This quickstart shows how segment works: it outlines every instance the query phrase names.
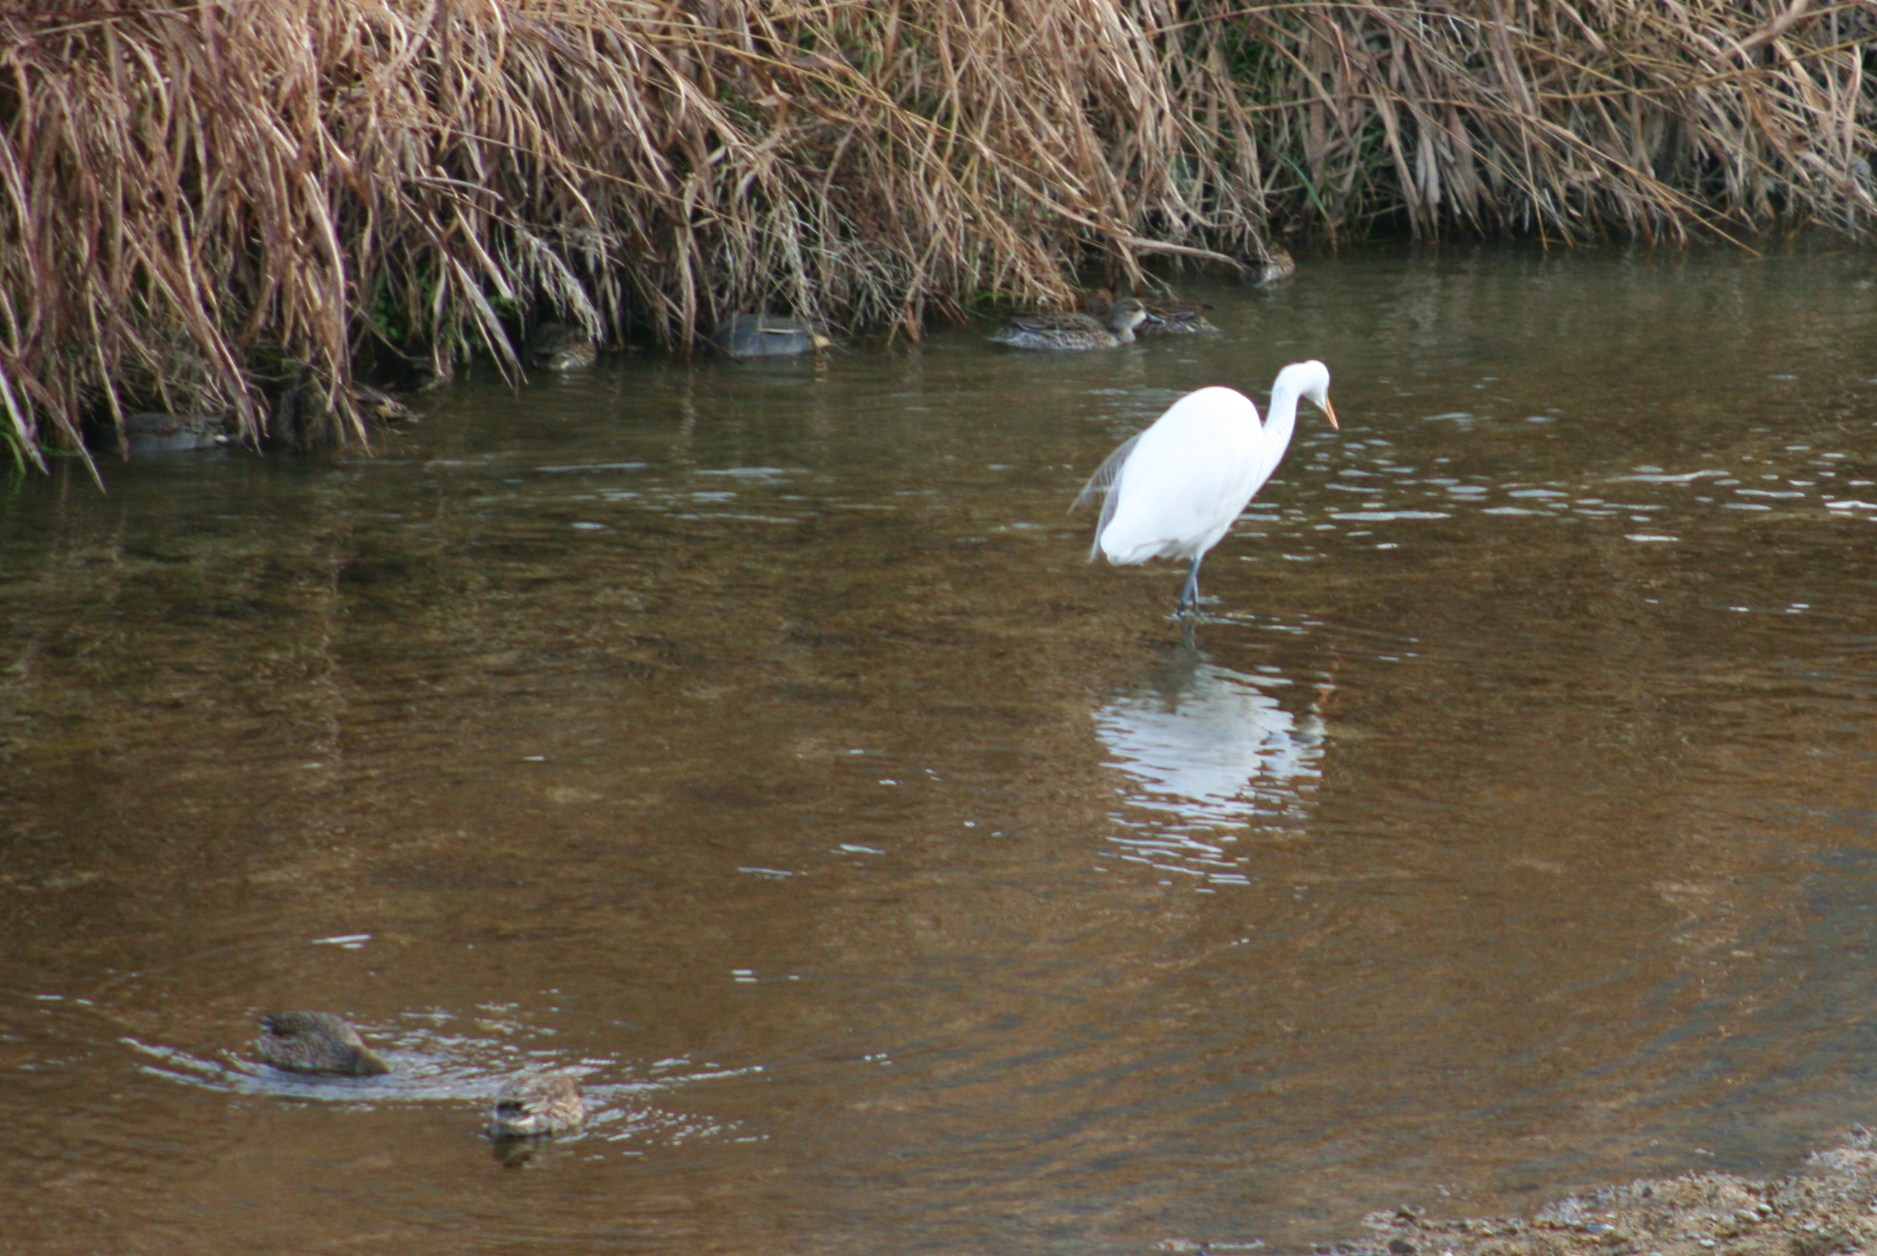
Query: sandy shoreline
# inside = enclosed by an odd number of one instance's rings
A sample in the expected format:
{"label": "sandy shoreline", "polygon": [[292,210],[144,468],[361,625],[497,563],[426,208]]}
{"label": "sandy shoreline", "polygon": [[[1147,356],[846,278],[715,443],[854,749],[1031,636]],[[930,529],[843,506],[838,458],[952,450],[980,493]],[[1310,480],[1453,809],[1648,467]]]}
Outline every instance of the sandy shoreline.
{"label": "sandy shoreline", "polygon": [[[1828,1256],[1833,1253],[1877,1252],[1877,1135],[1859,1125],[1837,1147],[1815,1152],[1792,1174],[1767,1180],[1705,1171],[1664,1179],[1643,1179],[1554,1201],[1529,1218],[1439,1218],[1412,1207],[1372,1214],[1365,1221],[1369,1237],[1311,1248],[1324,1256],[1623,1256]],[[1231,1252],[1277,1253],[1263,1244],[1169,1240],[1159,1250],[1223,1256]]]}

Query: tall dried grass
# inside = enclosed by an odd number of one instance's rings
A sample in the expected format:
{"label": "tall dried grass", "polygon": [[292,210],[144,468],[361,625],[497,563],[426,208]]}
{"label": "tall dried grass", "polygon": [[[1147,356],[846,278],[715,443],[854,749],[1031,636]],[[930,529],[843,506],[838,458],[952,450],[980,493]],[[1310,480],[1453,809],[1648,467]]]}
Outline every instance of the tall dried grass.
{"label": "tall dried grass", "polygon": [[363,435],[350,390],[355,362],[396,353],[429,358],[438,370],[478,350],[514,367],[509,335],[534,317],[557,317],[609,337],[637,324],[679,348],[729,311],[764,306],[909,333],[987,293],[1064,302],[1075,268],[1096,259],[1134,283],[1154,254],[1228,262],[1262,253],[1273,225],[1334,236],[1396,223],[1416,233],[1524,231],[1552,240],[1740,235],[1787,222],[1820,222],[1856,235],[1872,220],[1872,89],[1864,74],[1871,5],[1777,0],[1349,3],[1140,0],[769,0],[196,0],[70,0],[0,12],[0,397],[19,457],[80,444],[80,418],[138,407],[231,410],[249,440],[268,432],[270,394],[312,380],[350,433]]}
{"label": "tall dried grass", "polygon": [[1310,205],[1328,228],[1399,218],[1419,236],[1450,230],[1529,233],[1559,243],[1617,237],[1646,240],[1750,236],[1784,223],[1814,223],[1861,235],[1877,209],[1869,157],[1877,114],[1877,91],[1867,77],[1877,5],[1799,0],[1625,0],[1312,5],[1291,11],[1291,40],[1266,27],[1290,64],[1274,75],[1281,98],[1302,106],[1276,110],[1266,140],[1298,169]]}

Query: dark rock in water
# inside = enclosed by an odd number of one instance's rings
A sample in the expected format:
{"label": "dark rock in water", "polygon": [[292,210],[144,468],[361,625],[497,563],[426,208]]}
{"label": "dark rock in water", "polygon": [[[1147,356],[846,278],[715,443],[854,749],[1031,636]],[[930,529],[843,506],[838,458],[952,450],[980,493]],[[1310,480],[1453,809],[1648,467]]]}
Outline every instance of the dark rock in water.
{"label": "dark rock in water", "polygon": [[275,1067],[291,1072],[356,1076],[373,1076],[388,1073],[391,1067],[364,1042],[354,1027],[338,1015],[314,1011],[291,1011],[267,1015],[261,1021],[261,1033],[255,1045],[261,1060]]}
{"label": "dark rock in water", "polygon": [[765,314],[743,314],[734,317],[711,333],[708,341],[720,350],[735,358],[799,355],[832,347],[833,342],[813,325],[791,317]]}

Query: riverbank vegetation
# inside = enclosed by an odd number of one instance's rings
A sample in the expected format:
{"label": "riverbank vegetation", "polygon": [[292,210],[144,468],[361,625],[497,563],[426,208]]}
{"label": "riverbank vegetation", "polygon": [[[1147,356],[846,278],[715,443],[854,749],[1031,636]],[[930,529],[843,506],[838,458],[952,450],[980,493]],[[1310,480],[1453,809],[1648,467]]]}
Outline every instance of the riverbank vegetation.
{"label": "riverbank vegetation", "polygon": [[682,350],[729,313],[764,308],[908,335],[987,296],[1067,304],[1078,271],[1136,285],[1156,260],[1225,267],[1254,263],[1281,240],[1321,246],[1382,231],[1434,236],[1516,234],[1549,242],[1735,240],[1809,224],[1860,237],[1873,221],[1871,11],[1860,4],[1789,0],[1290,2],[1116,0],[935,4],[830,0],[278,0],[270,5],[99,0],[10,6],[0,20],[0,426],[21,462],[82,445],[88,422],[114,432],[131,409],[226,412],[241,439],[283,438],[279,398],[333,418],[293,432],[363,437],[353,377],[415,363],[441,374],[479,352],[515,368],[511,340],[538,319],[571,321],[604,340],[642,336]]}

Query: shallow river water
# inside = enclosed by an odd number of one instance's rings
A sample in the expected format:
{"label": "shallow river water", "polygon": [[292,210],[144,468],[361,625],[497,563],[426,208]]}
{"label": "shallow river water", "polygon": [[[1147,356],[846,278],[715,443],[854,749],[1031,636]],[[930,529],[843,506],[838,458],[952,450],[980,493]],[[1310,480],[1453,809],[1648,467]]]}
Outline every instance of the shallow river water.
{"label": "shallow river water", "polygon": [[[966,327],[916,347],[856,344],[820,362],[682,363],[644,352],[514,390],[480,378],[418,401],[426,419],[363,458],[321,464],[227,452],[103,464],[105,493],[72,466],[0,495],[0,1111],[11,1150],[0,1248],[41,1251],[1147,1252],[1168,1238],[1297,1247],[1358,1236],[1364,1212],[1411,1203],[1447,1213],[1530,1207],[1568,1189],[1699,1166],[1777,1173],[1854,1121],[1877,1121],[1877,357],[1877,264],[1855,255],[1638,257],[1457,251],[1319,259],[1269,294],[1193,284],[1227,334],[1056,358],[1000,350]],[[1310,355],[1331,364],[1340,435],[1306,408],[1288,461],[1205,568],[1206,616],[1187,641],[1169,616],[1183,569],[1089,566],[1090,519],[1064,508],[1108,450],[1191,387],[1229,382],[1262,400],[1277,366]],[[385,1081],[296,1083],[250,1062],[255,1017],[288,1006],[345,1013],[398,1065]],[[550,1065],[581,1072],[596,1109],[587,1134],[504,1159],[476,1131],[501,1076]]]}

